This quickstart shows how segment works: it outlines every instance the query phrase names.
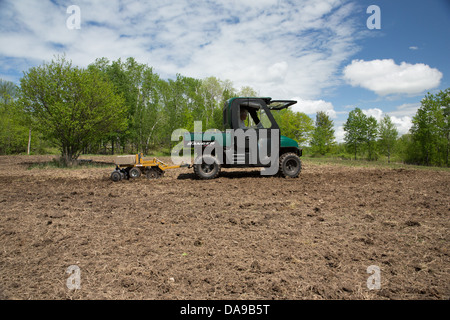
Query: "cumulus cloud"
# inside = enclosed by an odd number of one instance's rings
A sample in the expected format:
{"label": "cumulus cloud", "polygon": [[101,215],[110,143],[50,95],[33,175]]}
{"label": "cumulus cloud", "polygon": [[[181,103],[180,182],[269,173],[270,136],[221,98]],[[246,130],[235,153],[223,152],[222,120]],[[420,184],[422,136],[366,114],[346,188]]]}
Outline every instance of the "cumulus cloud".
{"label": "cumulus cloud", "polygon": [[421,105],[419,101],[419,103],[408,103],[398,106],[392,111],[388,112],[392,122],[395,124],[398,131],[400,135],[407,134],[412,126],[412,118],[414,117]]}
{"label": "cumulus cloud", "polygon": [[[397,110],[392,112],[384,113],[381,109],[377,108],[366,109],[362,109],[362,112],[367,116],[373,116],[377,120],[378,124],[387,114],[390,118],[392,122],[395,126],[399,134],[402,135],[408,133],[412,125],[412,117],[410,114],[412,103],[407,105],[403,105],[397,108]],[[406,111],[408,115],[404,115]]]}
{"label": "cumulus cloud", "polygon": [[344,126],[342,125],[335,127],[335,138],[336,142],[340,143],[344,142],[345,134]]}
{"label": "cumulus cloud", "polygon": [[364,110],[363,108],[362,112],[367,116],[370,117],[370,116],[374,117],[377,121],[378,122],[382,120],[383,116],[383,112],[381,109],[377,108],[371,108],[373,109],[368,109]]}
{"label": "cumulus cloud", "polygon": [[317,112],[322,111],[326,113],[329,117],[335,119],[337,116],[336,112],[332,103],[322,100],[308,100],[296,98],[297,104],[293,105],[292,110],[298,112],[302,112],[308,115],[315,115]]}
{"label": "cumulus cloud", "polygon": [[399,117],[393,116],[390,117],[393,124],[395,125],[400,136],[404,134],[407,134],[412,126],[412,118],[408,116]]}
{"label": "cumulus cloud", "polygon": [[443,75],[440,71],[427,65],[421,63],[417,64],[411,64],[403,62],[399,65],[395,63],[392,59],[377,60],[370,61],[358,60],[353,60],[352,63],[344,68],[344,79],[353,86],[359,86],[372,91],[382,96],[393,94],[419,94],[427,90],[438,86]]}

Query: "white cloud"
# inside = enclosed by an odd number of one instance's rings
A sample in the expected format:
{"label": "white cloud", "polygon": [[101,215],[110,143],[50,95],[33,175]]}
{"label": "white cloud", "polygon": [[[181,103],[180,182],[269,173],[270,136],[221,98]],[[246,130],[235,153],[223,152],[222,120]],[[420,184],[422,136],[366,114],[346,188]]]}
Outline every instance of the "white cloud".
{"label": "white cloud", "polygon": [[393,124],[395,125],[400,136],[404,134],[407,134],[412,126],[412,118],[408,116],[399,117],[393,116],[390,117]]}
{"label": "white cloud", "polygon": [[336,142],[340,143],[344,142],[345,133],[344,126],[340,125],[342,126],[339,126],[335,127],[335,138]]}
{"label": "white cloud", "polygon": [[389,111],[389,115],[393,116],[402,117],[407,116],[411,118],[412,117],[416,114],[418,109],[420,108],[421,104],[420,102],[416,103],[406,103],[396,107],[394,111]]}
{"label": "white cloud", "polygon": [[363,109],[362,108],[362,112],[367,116],[372,116],[376,119],[378,123],[387,115],[389,116],[393,124],[395,125],[399,135],[407,134],[412,125],[412,116],[404,114],[410,114],[411,110],[410,109],[413,104],[404,105],[398,106],[396,111],[385,113],[379,108]]}
{"label": "white cloud", "polygon": [[293,105],[292,110],[298,112],[302,112],[308,115],[315,115],[317,112],[322,111],[326,113],[330,118],[335,119],[337,115],[331,102],[327,102],[323,100],[307,100],[298,98],[294,98],[294,100],[297,100],[297,104]]}
{"label": "white cloud", "polygon": [[418,103],[407,103],[396,107],[394,111],[389,111],[388,114],[390,116],[391,120],[395,125],[400,135],[407,134],[412,126],[412,118],[414,117],[421,105],[419,101]]}
{"label": "white cloud", "polygon": [[409,49],[412,50],[417,50],[420,49],[416,46],[410,46]]}
{"label": "white cloud", "polygon": [[279,62],[274,64],[268,68],[268,77],[274,80],[281,80],[285,78],[287,72],[288,66],[288,65],[284,60],[283,62]]}
{"label": "white cloud", "polygon": [[[262,94],[278,99],[299,96],[309,99],[317,99],[324,89],[334,86],[338,80],[336,75],[342,63],[358,50],[355,44],[354,3],[337,0],[309,0],[292,2],[277,0],[215,0],[204,2],[182,0],[122,1],[56,1],[44,0],[13,1],[2,2],[0,15],[0,67],[8,59],[21,59],[29,62],[29,67],[52,59],[53,55],[63,53],[77,65],[86,66],[97,58],[104,57],[114,60],[131,56],[153,67],[163,78],[174,77],[177,73],[197,78],[212,76],[231,80],[236,87],[250,86]],[[67,7],[73,4],[79,5],[81,12],[81,30],[70,30],[66,27]],[[0,69],[0,76],[4,71]]]}
{"label": "white cloud", "polygon": [[367,116],[370,117],[370,116],[374,117],[377,121],[378,122],[382,120],[383,116],[383,112],[381,109],[377,108],[371,108],[373,109],[368,109],[364,110],[363,108],[362,112]]}
{"label": "white cloud", "polygon": [[403,62],[399,65],[395,64],[394,60],[390,59],[378,60],[379,59],[370,61],[358,60],[353,60],[351,64],[345,67],[344,72],[344,78],[353,86],[359,86],[365,88],[383,96],[391,94],[419,94],[426,90],[437,87],[440,83],[443,74],[438,70],[422,63],[416,64],[411,64]]}
{"label": "white cloud", "polygon": [[[412,118],[408,116],[399,117],[395,116],[390,116],[390,118],[392,122],[395,126],[398,132],[399,136],[409,133],[409,131],[412,126]],[[344,126],[342,125],[335,125],[335,140],[339,143],[345,142],[344,141],[345,133]],[[367,110],[361,110],[365,113],[366,113]],[[382,119],[384,116],[383,114]]]}

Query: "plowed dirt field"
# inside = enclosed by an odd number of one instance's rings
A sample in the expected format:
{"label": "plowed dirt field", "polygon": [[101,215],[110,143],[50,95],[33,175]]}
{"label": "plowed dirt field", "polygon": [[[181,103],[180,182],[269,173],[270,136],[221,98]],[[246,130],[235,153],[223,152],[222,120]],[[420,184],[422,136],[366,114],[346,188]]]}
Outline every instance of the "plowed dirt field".
{"label": "plowed dirt field", "polygon": [[[51,156],[1,156],[0,161],[0,299],[302,299],[450,299],[449,245],[450,175],[449,171],[351,167],[335,165],[319,165],[305,161],[299,179],[260,176],[259,170],[224,169],[218,179],[205,181],[195,179],[192,169],[185,168],[170,170],[162,179],[148,180],[144,177],[135,180],[112,182],[109,176],[115,166],[77,169],[28,169],[31,164],[51,160]],[[98,161],[112,162],[113,157],[86,157]],[[69,266],[76,266],[79,274],[67,274]],[[370,280],[379,275],[379,287],[374,287]],[[371,266],[381,270],[378,274],[367,273]]]}

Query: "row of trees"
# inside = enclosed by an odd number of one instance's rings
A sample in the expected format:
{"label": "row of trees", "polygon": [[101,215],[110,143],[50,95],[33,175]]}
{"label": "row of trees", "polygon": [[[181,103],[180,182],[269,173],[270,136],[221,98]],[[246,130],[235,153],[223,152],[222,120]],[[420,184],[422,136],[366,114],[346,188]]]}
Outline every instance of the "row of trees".
{"label": "row of trees", "polygon": [[338,145],[334,143],[333,123],[325,113],[318,112],[311,142],[311,150],[313,154],[333,154],[351,153],[355,160],[358,156],[370,160],[377,160],[382,154],[390,162],[392,156],[401,161],[408,163],[439,166],[449,166],[450,140],[450,88],[435,94],[428,93],[421,102],[421,106],[412,120],[413,125],[409,133],[399,137],[398,131],[387,114],[379,123],[374,117],[365,115],[360,108],[356,108],[350,112],[344,125],[345,137],[345,144]]}
{"label": "row of trees", "polygon": [[398,132],[388,115],[383,118],[379,124],[373,116],[366,116],[360,108],[356,108],[349,113],[349,117],[344,125],[345,135],[345,141],[349,149],[352,150],[355,160],[359,150],[361,154],[361,149],[366,152],[368,160],[376,160],[378,157],[377,149],[387,156],[389,162],[395,144],[398,137]]}
{"label": "row of trees", "polygon": [[[40,153],[50,144],[58,147],[67,163],[77,159],[81,153],[129,153],[142,152],[148,154],[155,150],[169,151],[175,142],[170,141],[172,132],[179,127],[193,131],[194,121],[202,121],[203,129],[222,128],[222,107],[224,102],[234,96],[258,96],[252,88],[246,86],[237,91],[229,80],[224,81],[211,77],[202,80],[177,75],[176,79],[163,80],[152,68],[133,59],[110,61],[105,58],[98,59],[86,68],[75,67],[63,56],[37,67],[30,68],[21,79],[19,88],[10,82],[0,80],[0,154],[25,153],[32,134],[31,150]],[[347,153],[374,161],[381,154],[390,159],[393,154],[402,160],[425,164],[448,165],[449,141],[449,89],[436,95],[428,94],[414,119],[411,133],[398,138],[398,133],[388,116],[378,123],[375,118],[366,116],[359,108],[351,111],[345,125],[345,144],[335,144],[334,123],[325,112],[318,112],[315,121],[305,114],[288,109],[278,112],[274,115],[284,135],[296,139],[302,146],[309,145],[308,151],[316,155]]]}
{"label": "row of trees", "polygon": [[176,79],[163,80],[148,66],[137,62],[132,58],[125,60],[110,61],[104,58],[98,59],[85,69],[74,66],[63,56],[37,67],[30,68],[21,79],[19,88],[10,82],[0,81],[0,154],[25,153],[30,129],[33,133],[32,151],[42,152],[45,146],[54,145],[60,150],[68,163],[76,160],[81,153],[133,153],[138,151],[148,153],[153,149],[167,149],[171,147],[171,133],[178,128],[193,130],[194,120],[203,122],[204,128],[222,128],[222,102],[236,95],[256,96],[256,92],[249,87],[243,87],[239,92],[233,88],[230,81],[221,81],[213,77],[202,80],[177,75]]}
{"label": "row of trees", "polygon": [[23,120],[18,111],[17,104],[14,103],[18,95],[18,91],[16,86],[11,82],[0,80],[0,154],[20,153],[27,144],[26,135],[26,128],[23,124]]}
{"label": "row of trees", "polygon": [[[259,95],[250,87],[242,87],[238,92],[229,80],[223,81],[213,77],[200,80],[179,75],[175,79],[163,80],[147,65],[138,63],[133,57],[124,60],[110,61],[105,58],[98,59],[86,68],[78,68],[62,56],[40,66],[30,68],[21,79],[19,88],[10,82],[2,81],[0,93],[0,112],[2,123],[0,130],[0,154],[25,153],[30,131],[33,132],[32,152],[45,152],[45,146],[54,145],[59,149],[67,163],[73,162],[82,153],[128,153],[143,152],[147,154],[154,150],[162,150],[169,151],[172,146],[171,135],[175,129],[182,128],[193,131],[194,121],[202,121],[203,129],[222,128],[222,107],[224,102],[233,96],[255,96]],[[314,122],[305,114],[285,110],[277,115],[277,120],[283,125],[283,131],[300,142],[307,142]]]}

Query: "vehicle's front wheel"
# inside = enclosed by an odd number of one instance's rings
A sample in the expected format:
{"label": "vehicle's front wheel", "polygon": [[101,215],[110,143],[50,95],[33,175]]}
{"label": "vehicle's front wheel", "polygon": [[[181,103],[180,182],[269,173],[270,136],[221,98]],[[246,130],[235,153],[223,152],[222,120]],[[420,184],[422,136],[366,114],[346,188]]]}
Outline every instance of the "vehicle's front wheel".
{"label": "vehicle's front wheel", "polygon": [[212,179],[216,178],[219,174],[221,169],[221,166],[218,159],[216,157],[212,156],[202,156],[198,158],[197,158],[194,163],[194,172],[199,178],[204,179]]}
{"label": "vehicle's front wheel", "polygon": [[301,161],[299,157],[299,156],[294,153],[286,153],[281,156],[280,157],[279,164],[279,168],[280,174],[284,177],[294,178],[298,177],[299,174],[301,170]]}

